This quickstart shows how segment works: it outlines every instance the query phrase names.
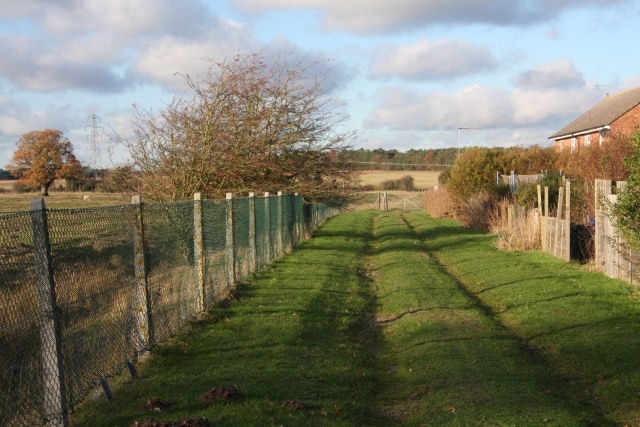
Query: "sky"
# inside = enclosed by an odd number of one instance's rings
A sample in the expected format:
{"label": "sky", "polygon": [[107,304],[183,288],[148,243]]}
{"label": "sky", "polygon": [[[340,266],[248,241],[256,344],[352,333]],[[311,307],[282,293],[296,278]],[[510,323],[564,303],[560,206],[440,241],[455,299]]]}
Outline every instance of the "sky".
{"label": "sky", "polygon": [[184,75],[203,74],[214,60],[224,60],[243,53],[295,51],[297,55],[328,61],[333,93],[347,118],[339,130],[354,133],[351,148],[407,150],[475,146],[496,147],[550,145],[548,137],[608,95],[640,85],[640,58],[634,46],[640,34],[640,4],[634,0],[185,0],[0,0],[0,169],[10,161],[20,136],[33,130],[58,129],[69,138],[80,161],[91,167],[111,167],[129,162],[121,140],[129,136],[136,109],[160,111],[175,97],[185,94]]}

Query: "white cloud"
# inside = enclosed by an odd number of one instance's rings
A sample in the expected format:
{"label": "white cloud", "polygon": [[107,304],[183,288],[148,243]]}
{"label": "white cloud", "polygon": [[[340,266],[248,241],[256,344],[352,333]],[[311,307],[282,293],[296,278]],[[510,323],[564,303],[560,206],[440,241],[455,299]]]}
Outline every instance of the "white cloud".
{"label": "white cloud", "polygon": [[513,106],[508,92],[500,89],[475,85],[463,89],[453,94],[442,92],[428,92],[417,94],[407,89],[393,88],[383,90],[377,107],[364,124],[368,127],[388,127],[399,130],[423,130],[452,129],[462,126],[485,127],[501,127],[513,121]]}
{"label": "white cloud", "polygon": [[182,88],[182,78],[176,77],[176,73],[195,76],[205,73],[211,65],[210,59],[218,60],[231,57],[241,51],[245,52],[261,46],[245,28],[232,25],[213,30],[197,39],[178,38],[168,36],[157,39],[140,50],[133,68],[135,74],[145,79],[154,81],[171,88]]}
{"label": "white cloud", "polygon": [[460,76],[478,73],[496,68],[498,64],[489,49],[485,47],[480,47],[464,41],[443,39],[432,42],[422,39],[411,45],[386,45],[378,48],[378,53],[371,66],[371,74],[375,77],[399,77],[411,80],[452,79]]}
{"label": "white cloud", "polygon": [[34,26],[41,28],[55,35],[76,34],[86,32],[98,32],[105,31],[120,35],[125,38],[133,36],[166,34],[185,36],[199,32],[211,23],[212,14],[202,0],[178,2],[171,0],[23,0],[0,6],[0,18],[19,18],[31,20]]}
{"label": "white cloud", "polygon": [[307,9],[321,11],[326,29],[345,31],[360,34],[395,32],[441,24],[471,24],[475,23],[506,26],[517,25],[528,25],[552,19],[564,10],[594,7],[606,7],[610,8],[616,4],[627,3],[631,0],[542,0],[524,1],[502,0],[398,0],[394,1],[382,0],[353,1],[335,0],[232,0],[230,5],[250,13],[262,13],[279,9]]}
{"label": "white cloud", "polygon": [[[0,59],[0,74],[18,88],[39,91],[50,91],[58,89],[77,88],[94,90],[99,92],[110,91],[120,91],[127,83],[112,69],[110,64],[99,60],[92,62],[77,52],[77,47],[67,50],[65,44],[56,44],[39,40],[28,36],[6,37],[0,36]],[[92,45],[88,44],[86,49],[91,49]]]}
{"label": "white cloud", "polygon": [[542,66],[520,73],[517,77],[515,83],[517,87],[528,90],[555,88],[566,88],[584,86],[585,82],[583,76],[575,68],[573,63],[567,59],[563,59],[558,61],[542,65]]}
{"label": "white cloud", "polygon": [[512,90],[476,85],[466,87],[453,93],[439,92],[428,92],[416,93],[405,88],[387,88],[380,91],[376,107],[365,121],[366,128],[386,128],[405,131],[414,130],[430,131],[444,129],[454,129],[458,127],[477,127],[491,129],[513,129],[543,127],[549,134],[556,130],[548,126],[562,126],[582,113],[602,99],[602,91],[591,85],[584,84],[565,88],[541,89],[516,88]]}
{"label": "white cloud", "polygon": [[21,33],[0,35],[0,75],[17,88],[38,91],[51,91],[61,89],[81,89],[96,92],[119,92],[145,81],[153,81],[174,88],[176,84],[173,74],[177,72],[186,74],[206,68],[201,59],[226,57],[253,45],[258,45],[251,30],[230,20],[216,17],[204,5],[202,1],[176,2],[172,0],[65,0],[49,2],[44,5],[38,0],[24,0],[24,5],[0,12],[0,16],[20,18],[31,24]]}

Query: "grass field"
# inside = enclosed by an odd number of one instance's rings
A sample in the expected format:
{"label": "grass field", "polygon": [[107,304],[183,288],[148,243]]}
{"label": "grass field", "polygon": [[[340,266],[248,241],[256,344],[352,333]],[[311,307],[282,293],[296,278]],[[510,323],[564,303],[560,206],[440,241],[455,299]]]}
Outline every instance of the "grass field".
{"label": "grass field", "polygon": [[[48,208],[54,208],[58,209],[67,208],[77,208],[107,206],[123,205],[131,203],[131,196],[126,194],[119,193],[79,192],[51,192],[49,197],[45,197],[45,203]],[[29,210],[31,201],[41,196],[37,193],[0,193],[0,211],[4,212],[13,211]]]}
{"label": "grass field", "polygon": [[[91,192],[62,192],[52,191],[45,201],[47,207],[60,209],[65,208],[75,208],[109,206],[128,204],[131,202],[131,196],[127,194]],[[422,189],[433,187],[437,182],[439,171],[380,171],[363,171],[359,173],[359,181],[362,186],[369,185],[376,186],[381,184],[385,181],[398,179],[410,174],[414,179],[415,188]],[[28,210],[32,199],[40,197],[38,193],[12,193],[15,181],[0,181],[0,212]]]}
{"label": "grass field", "polygon": [[415,187],[419,189],[424,189],[432,187],[438,183],[438,177],[441,171],[390,171],[378,170],[376,171],[360,171],[359,174],[360,185],[365,186],[370,185],[375,186],[381,184],[385,181],[399,179],[405,176],[409,175],[413,177]]}
{"label": "grass field", "polygon": [[637,291],[630,286],[538,252],[529,253],[497,251],[492,242],[493,236],[458,227],[456,221],[432,219],[423,213],[356,211],[331,219],[311,239],[240,287],[231,303],[213,310],[181,335],[156,349],[141,367],[139,379],[122,378],[114,382],[114,400],[92,400],[78,410],[72,420],[74,425],[130,426],[137,420],[173,421],[204,417],[213,425],[408,425],[542,425],[575,426],[640,425],[640,371],[637,367],[637,351],[640,345],[640,308]]}

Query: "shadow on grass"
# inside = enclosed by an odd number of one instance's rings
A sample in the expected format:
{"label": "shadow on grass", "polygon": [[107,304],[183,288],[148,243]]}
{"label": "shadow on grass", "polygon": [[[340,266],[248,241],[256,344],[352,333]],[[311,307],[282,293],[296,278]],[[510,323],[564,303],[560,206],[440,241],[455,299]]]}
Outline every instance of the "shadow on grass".
{"label": "shadow on grass", "polygon": [[[384,214],[360,213],[339,216],[322,227],[311,241],[300,245],[293,253],[256,274],[251,283],[238,286],[232,302],[216,308],[184,334],[155,351],[140,380],[131,380],[116,393],[117,399],[104,405],[88,406],[88,414],[77,425],[127,425],[145,419],[175,420],[182,417],[205,417],[214,425],[374,425],[435,423],[449,425],[514,423],[524,420],[560,425],[607,425],[607,421],[587,397],[570,395],[565,378],[555,373],[544,357],[501,322],[497,310],[434,261],[430,253],[445,248],[456,249],[471,242],[487,245],[491,238],[447,223],[420,231],[380,221],[373,236],[373,219],[379,215],[397,217],[395,213]],[[225,386],[237,387],[239,395],[234,400],[206,403],[199,398],[209,389]],[[142,404],[153,396],[173,402],[173,408],[160,414],[142,411]],[[379,304],[397,304],[382,318]],[[505,289],[518,283],[515,278],[501,288]],[[558,418],[544,419],[549,412]],[[396,275],[380,278],[389,271]]]}

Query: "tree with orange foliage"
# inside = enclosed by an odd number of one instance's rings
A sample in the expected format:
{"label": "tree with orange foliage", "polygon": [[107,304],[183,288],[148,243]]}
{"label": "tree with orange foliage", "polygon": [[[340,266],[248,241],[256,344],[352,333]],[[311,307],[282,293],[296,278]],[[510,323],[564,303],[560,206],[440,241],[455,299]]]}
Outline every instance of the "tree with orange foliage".
{"label": "tree with orange foliage", "polygon": [[63,178],[80,179],[82,175],[82,169],[81,165],[73,153],[73,148],[69,139],[64,137],[61,131],[49,129],[34,131],[24,134],[17,142],[17,148],[10,163],[6,167],[14,177],[20,178],[18,182],[24,185],[39,187],[41,196],[49,196],[48,190],[54,180]]}

